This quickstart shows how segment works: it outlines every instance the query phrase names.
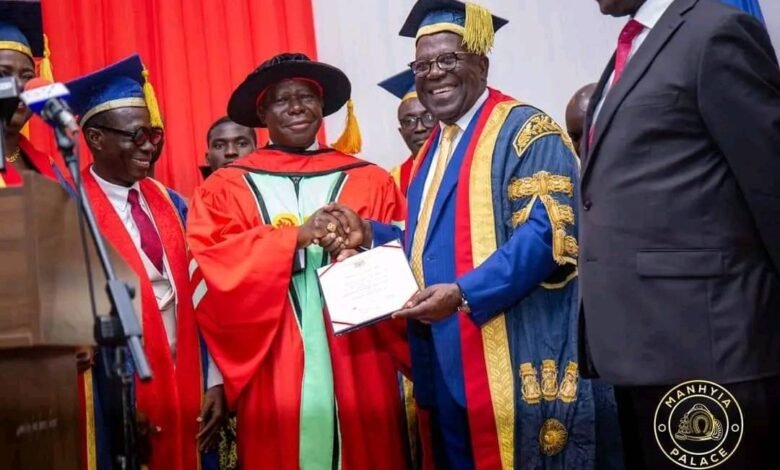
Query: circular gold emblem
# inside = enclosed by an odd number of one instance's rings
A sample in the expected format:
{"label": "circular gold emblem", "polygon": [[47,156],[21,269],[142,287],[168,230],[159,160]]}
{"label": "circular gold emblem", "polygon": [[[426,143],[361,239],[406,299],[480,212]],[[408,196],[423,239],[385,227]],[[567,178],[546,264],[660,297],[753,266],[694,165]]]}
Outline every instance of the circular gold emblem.
{"label": "circular gold emblem", "polygon": [[294,227],[299,225],[298,217],[294,214],[290,213],[280,213],[273,218],[271,225],[276,228],[290,227]]}
{"label": "circular gold emblem", "polygon": [[540,430],[539,437],[540,448],[543,455],[552,456],[561,452],[567,443],[568,437],[568,433],[564,425],[559,420],[552,418],[548,418],[543,424]]}
{"label": "circular gold emblem", "polygon": [[724,387],[712,382],[700,380],[694,380],[677,385],[665,394],[656,408],[654,426],[656,440],[664,455],[680,467],[688,469],[707,469],[716,467],[731,457],[738,447],[741,440],[743,428],[743,417],[741,409],[735,398]]}

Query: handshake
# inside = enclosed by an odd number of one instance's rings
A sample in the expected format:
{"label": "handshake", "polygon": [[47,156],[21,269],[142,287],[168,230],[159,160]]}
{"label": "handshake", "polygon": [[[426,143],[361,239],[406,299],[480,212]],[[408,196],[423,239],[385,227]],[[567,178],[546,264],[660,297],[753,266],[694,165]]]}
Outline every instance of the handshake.
{"label": "handshake", "polygon": [[357,213],[348,207],[338,203],[332,203],[317,210],[299,229],[297,244],[298,248],[304,248],[312,244],[319,245],[330,254],[332,259],[336,261],[341,261],[355,254],[359,247],[370,248],[372,243],[372,233],[370,224],[367,220],[363,220]]}

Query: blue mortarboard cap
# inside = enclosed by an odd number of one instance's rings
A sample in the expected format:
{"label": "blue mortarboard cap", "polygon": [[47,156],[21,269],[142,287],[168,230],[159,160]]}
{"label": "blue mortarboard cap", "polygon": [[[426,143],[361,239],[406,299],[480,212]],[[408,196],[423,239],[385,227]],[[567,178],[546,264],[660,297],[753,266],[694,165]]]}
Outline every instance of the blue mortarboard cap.
{"label": "blue mortarboard cap", "polygon": [[42,18],[40,1],[18,0],[16,1],[0,1],[0,50],[13,50],[24,54],[31,58],[44,56],[44,42],[42,26]]}
{"label": "blue mortarboard cap", "polygon": [[417,95],[415,85],[415,77],[413,72],[408,68],[402,72],[392,76],[377,84],[387,91],[399,98],[402,102],[408,99],[417,98]]}
{"label": "blue mortarboard cap", "polygon": [[71,95],[69,102],[75,113],[79,115],[79,122],[84,123],[97,114],[108,110],[127,107],[140,107],[149,109],[152,125],[162,125],[155,122],[156,98],[153,107],[145,89],[148,85],[146,81],[145,70],[139,54],[134,54],[104,68],[76,79],[66,84]]}
{"label": "blue mortarboard cap", "polygon": [[412,8],[399,34],[404,37],[409,37],[418,39],[423,36],[443,32],[451,32],[463,36],[464,47],[471,52],[485,54],[492,48],[495,32],[508,23],[505,19],[493,15],[484,7],[468,2],[464,3],[456,0],[418,0]]}

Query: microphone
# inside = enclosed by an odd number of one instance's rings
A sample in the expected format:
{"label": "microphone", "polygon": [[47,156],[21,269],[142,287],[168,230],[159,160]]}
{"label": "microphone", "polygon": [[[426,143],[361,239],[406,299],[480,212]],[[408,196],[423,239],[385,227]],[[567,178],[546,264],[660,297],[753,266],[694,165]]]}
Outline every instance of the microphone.
{"label": "microphone", "polygon": [[13,115],[17,109],[18,105],[20,89],[19,82],[12,76],[0,78],[0,118],[3,122],[7,122]]}
{"label": "microphone", "polygon": [[39,78],[33,78],[25,84],[24,91],[18,96],[32,112],[38,115],[51,125],[68,131],[73,134],[78,133],[80,129],[74,115],[67,104],[67,100],[70,95],[69,91],[65,85],[61,83],[52,83],[47,80]]}

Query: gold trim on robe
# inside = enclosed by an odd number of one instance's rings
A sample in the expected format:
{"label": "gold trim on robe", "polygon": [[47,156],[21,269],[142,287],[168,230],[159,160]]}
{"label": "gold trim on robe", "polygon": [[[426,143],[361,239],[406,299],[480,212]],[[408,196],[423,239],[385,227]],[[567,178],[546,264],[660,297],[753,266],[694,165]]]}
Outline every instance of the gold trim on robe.
{"label": "gold trim on robe", "polygon": [[[520,103],[516,101],[506,101],[496,105],[487,120],[474,152],[469,181],[470,222],[473,260],[475,268],[485,261],[497,248],[497,242],[495,230],[495,216],[492,198],[493,193],[492,176],[493,157],[499,133],[509,114]],[[496,315],[482,327],[482,337],[489,385],[499,443],[500,456],[504,470],[514,469],[515,420],[514,385],[505,315],[501,313]]]}

